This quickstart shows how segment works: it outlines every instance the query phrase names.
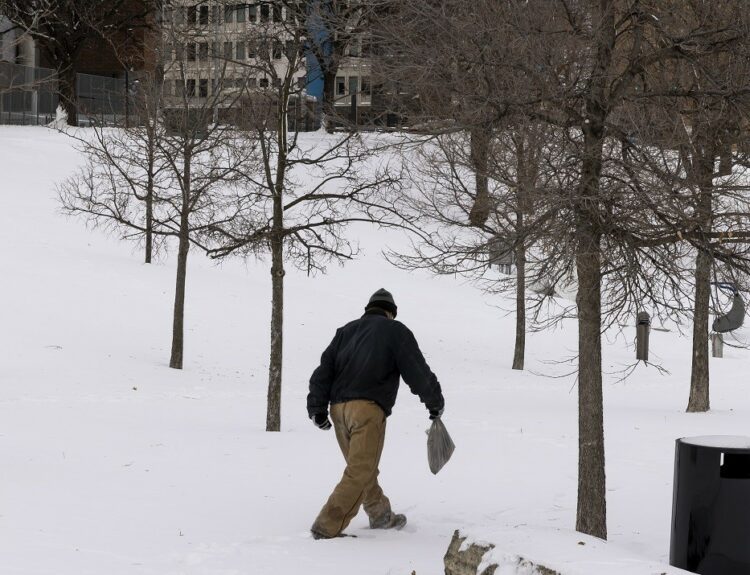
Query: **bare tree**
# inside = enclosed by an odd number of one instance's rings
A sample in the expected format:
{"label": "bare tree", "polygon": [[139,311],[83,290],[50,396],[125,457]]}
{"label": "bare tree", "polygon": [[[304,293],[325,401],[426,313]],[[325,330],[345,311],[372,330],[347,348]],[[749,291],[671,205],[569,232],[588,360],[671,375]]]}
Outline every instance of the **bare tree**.
{"label": "bare tree", "polygon": [[[625,162],[637,156],[631,150],[651,145],[641,135],[631,113],[635,102],[652,114],[663,107],[659,87],[650,81],[668,64],[698,55],[726,53],[745,39],[745,35],[726,35],[726,20],[707,18],[698,26],[682,17],[687,3],[607,0],[576,2],[474,2],[468,13],[482,16],[473,20],[474,27],[484,25],[499,32],[484,51],[468,50],[460,68],[479,71],[489,89],[483,92],[478,111],[494,110],[500,119],[504,111],[519,109],[527,116],[554,127],[558,149],[552,173],[558,183],[556,192],[545,194],[545,211],[557,215],[546,223],[539,250],[555,278],[573,278],[577,286],[579,425],[579,484],[576,529],[605,539],[606,513],[601,348],[601,331],[646,304],[670,311],[684,293],[683,246],[663,239],[673,232],[650,206],[648,194],[660,197],[667,189],[647,189],[631,179]],[[456,27],[450,1],[434,2],[410,2],[408,10],[430,14],[435,29],[427,37],[436,37]],[[450,59],[422,59],[425,69],[420,79],[432,71],[430,65],[450,70]],[[402,50],[425,50],[413,34],[402,34]],[[497,43],[511,47],[501,58],[487,58]],[[691,96],[706,91],[705,85],[690,87]],[[459,92],[450,101],[464,102]],[[408,58],[414,68],[421,59]]]}
{"label": "bare tree", "polygon": [[746,155],[748,136],[744,121],[750,110],[750,92],[747,88],[750,72],[747,62],[749,29],[740,4],[732,2],[710,7],[698,2],[688,2],[680,13],[674,15],[672,25],[704,31],[714,30],[715,44],[688,50],[680,60],[669,62],[648,79],[651,89],[660,100],[659,114],[645,114],[636,102],[633,117],[647,120],[638,124],[639,133],[655,146],[640,149],[634,156],[645,169],[638,174],[642,180],[669,192],[651,199],[651,208],[666,228],[664,241],[678,241],[686,243],[695,262],[690,283],[694,286],[692,311],[693,327],[693,345],[690,396],[687,411],[706,411],[710,408],[708,346],[711,282],[726,274],[736,283],[747,270],[749,189]]}
{"label": "bare tree", "polygon": [[[477,190],[474,133],[457,132],[431,137],[412,137],[403,152],[410,159],[408,172],[416,192],[401,199],[399,210],[419,223],[418,239],[411,254],[391,254],[391,262],[406,269],[425,268],[439,274],[460,274],[470,278],[488,292],[515,292],[516,337],[513,353],[513,369],[523,369],[525,354],[527,287],[529,282],[539,295],[546,295],[547,269],[534,245],[543,235],[544,225],[552,216],[544,210],[543,198],[548,191],[551,175],[542,171],[542,163],[556,151],[545,144],[543,125],[517,122],[512,126],[500,126],[495,136],[487,144],[483,191]],[[486,195],[487,212],[480,223],[472,219],[480,192]],[[505,273],[495,274],[488,271],[494,264],[505,269]],[[527,261],[530,257],[531,267],[527,278]],[[508,275],[514,265],[515,276]]]}
{"label": "bare tree", "polygon": [[169,194],[168,189],[174,185],[169,165],[161,150],[162,140],[165,136],[164,128],[158,115],[150,116],[151,107],[143,109],[143,125],[129,130],[118,130],[96,127],[83,134],[71,134],[77,140],[86,160],[84,168],[77,174],[66,181],[60,188],[60,199],[65,213],[83,215],[96,225],[121,232],[123,239],[134,240],[144,245],[144,263],[151,263],[154,253],[168,233],[156,220],[155,208],[158,201]]}
{"label": "bare tree", "polygon": [[[517,257],[516,273],[516,341],[513,366],[522,370],[525,344],[525,247],[524,214],[533,202],[521,201],[530,194],[521,192],[534,187],[534,142],[524,140],[533,133],[532,124],[522,111],[526,96],[513,81],[523,54],[501,34],[511,21],[507,6],[482,2],[467,4],[452,0],[439,1],[393,4],[390,10],[373,23],[378,47],[373,64],[375,81],[383,86],[396,112],[409,117],[409,123],[421,132],[438,135],[440,140],[436,146],[424,147],[423,152],[436,155],[424,164],[434,168],[443,159],[448,174],[435,173],[446,187],[457,195],[453,202],[460,204],[462,214],[465,201],[471,202],[462,222],[441,212],[446,207],[439,198],[431,211],[436,220],[451,220],[460,228],[470,224],[480,231],[481,245],[471,247],[460,242],[453,246],[431,247],[436,251],[421,264],[432,262],[444,248],[451,252],[465,265],[464,249],[486,251],[491,242],[493,248],[504,242]],[[445,274],[450,267],[440,256],[441,263],[431,269]],[[464,269],[463,273],[481,276],[481,269]],[[457,191],[453,185],[459,178],[461,188],[468,186],[473,189]],[[471,184],[464,179],[467,168],[471,175]],[[499,282],[504,289],[510,282]]]}
{"label": "bare tree", "polygon": [[[229,109],[236,99],[235,95],[221,89],[225,77],[219,77],[210,94],[206,85],[196,92],[195,80],[190,81],[190,65],[183,59],[173,58],[166,65],[166,72],[175,74],[179,80],[168,85],[176,90],[162,93],[164,86],[160,78],[143,87],[140,100],[143,125],[125,130],[95,129],[92,141],[83,140],[88,162],[83,172],[63,186],[61,193],[62,205],[68,212],[82,214],[95,223],[122,229],[126,238],[144,238],[148,249],[153,237],[177,239],[177,261],[170,368],[183,368],[185,298],[188,256],[191,245],[207,251],[206,232],[210,227],[230,221],[242,207],[232,187],[257,151],[239,139],[233,127],[213,122],[217,108]],[[192,32],[178,25],[164,28],[165,44],[172,45],[192,39]]]}
{"label": "bare tree", "polygon": [[266,431],[280,431],[281,403],[285,264],[289,262],[311,273],[324,270],[328,261],[344,261],[355,256],[357,249],[343,233],[347,225],[356,222],[386,222],[390,206],[381,200],[383,193],[398,184],[398,179],[392,175],[387,162],[375,163],[376,152],[368,148],[364,140],[353,134],[334,136],[322,140],[316,135],[305,136],[299,132],[298,112],[307,109],[303,83],[299,79],[304,75],[303,50],[307,35],[305,9],[300,3],[282,2],[283,10],[280,21],[271,26],[258,26],[248,30],[246,39],[255,54],[251,61],[236,61],[232,63],[243,68],[242,100],[239,119],[246,148],[256,150],[257,163],[248,162],[243,167],[245,211],[224,225],[211,226],[212,236],[224,244],[211,252],[216,258],[231,255],[270,255],[272,284],[271,336]]}
{"label": "bare tree", "polygon": [[[635,101],[643,118],[664,114],[663,84],[655,80],[666,67],[700,57],[725,55],[749,41],[743,18],[737,13],[733,24],[704,7],[702,2],[645,2],[604,1],[575,4],[560,2],[540,20],[529,20],[519,28],[541,47],[542,57],[530,62],[530,83],[541,98],[536,117],[570,130],[576,161],[574,168],[576,187],[565,198],[571,216],[575,267],[578,288],[577,305],[579,328],[579,488],[577,529],[602,537],[606,536],[606,513],[601,376],[601,332],[612,320],[627,311],[628,316],[645,304],[671,309],[684,292],[680,245],[654,242],[654,237],[675,232],[653,207],[653,199],[670,195],[671,188],[663,186],[649,189],[629,177],[624,164],[639,156],[633,150],[646,150],[655,144],[631,114]],[[683,95],[699,100],[713,89],[696,82]],[[708,249],[703,240],[699,251]],[[701,12],[708,17],[695,19]],[[669,144],[669,134],[662,144]]]}

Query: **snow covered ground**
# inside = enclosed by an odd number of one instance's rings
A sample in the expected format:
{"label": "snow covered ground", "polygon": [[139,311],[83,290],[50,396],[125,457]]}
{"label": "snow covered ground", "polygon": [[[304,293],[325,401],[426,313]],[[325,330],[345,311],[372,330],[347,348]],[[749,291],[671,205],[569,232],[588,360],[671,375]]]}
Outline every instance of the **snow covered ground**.
{"label": "snow covered ground", "polygon": [[[0,318],[0,571],[3,575],[234,574],[322,575],[442,573],[442,558],[455,528],[478,534],[525,532],[526,552],[543,562],[556,550],[543,549],[544,533],[559,532],[574,543],[577,462],[575,382],[570,364],[556,363],[574,356],[577,326],[570,321],[561,329],[528,337],[527,372],[511,372],[513,318],[499,309],[511,303],[485,296],[459,279],[398,271],[380,258],[380,248],[404,243],[398,233],[353,227],[364,252],[358,260],[316,278],[288,271],[282,433],[264,433],[271,282],[267,263],[232,261],[219,266],[195,252],[188,263],[185,370],[168,369],[174,270],[171,255],[154,265],[143,265],[138,250],[59,214],[54,184],[72,171],[79,159],[67,137],[45,129],[1,127],[0,132]],[[307,379],[337,327],[360,314],[369,295],[382,286],[394,292],[400,317],[413,331],[444,388],[447,405],[444,419],[458,448],[453,459],[437,477],[430,474],[426,459],[427,412],[404,387],[389,423],[381,469],[382,484],[397,510],[410,520],[403,532],[370,532],[362,513],[347,530],[359,538],[313,542],[307,530],[344,468],[333,434],[313,428],[305,413]],[[725,359],[711,361],[713,411],[703,415],[686,414],[691,342],[674,332],[651,332],[651,353],[671,374],[663,377],[654,367],[639,366],[629,380],[619,381],[619,373],[633,358],[634,327],[606,338],[605,418],[610,541],[643,561],[667,562],[670,524],[674,439],[683,435],[750,435],[750,405],[747,376],[750,352],[725,347]]]}

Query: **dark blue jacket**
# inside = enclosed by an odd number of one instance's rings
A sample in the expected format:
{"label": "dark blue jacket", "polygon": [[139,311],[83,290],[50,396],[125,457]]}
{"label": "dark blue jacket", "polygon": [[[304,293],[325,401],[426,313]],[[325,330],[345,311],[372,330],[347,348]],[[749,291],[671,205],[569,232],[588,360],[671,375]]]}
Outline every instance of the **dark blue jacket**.
{"label": "dark blue jacket", "polygon": [[411,331],[402,323],[389,319],[380,309],[371,309],[360,318],[338,329],[331,343],[322,355],[320,365],[311,376],[307,406],[309,415],[328,412],[328,405],[357,399],[374,400],[389,416],[395,403],[400,377],[430,410],[441,410],[444,405],[440,384],[426,362]]}

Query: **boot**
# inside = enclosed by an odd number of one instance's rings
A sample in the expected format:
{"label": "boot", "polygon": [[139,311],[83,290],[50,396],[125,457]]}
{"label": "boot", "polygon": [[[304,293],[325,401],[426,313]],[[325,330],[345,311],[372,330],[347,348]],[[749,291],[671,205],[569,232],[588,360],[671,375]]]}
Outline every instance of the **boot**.
{"label": "boot", "polygon": [[370,529],[394,529],[399,530],[406,525],[407,519],[404,514],[396,514],[389,512],[375,519],[370,518]]}
{"label": "boot", "polygon": [[332,537],[324,534],[318,531],[311,530],[312,539],[317,540],[326,539],[341,538],[348,537],[352,538],[356,538],[358,536],[350,534],[342,533]]}

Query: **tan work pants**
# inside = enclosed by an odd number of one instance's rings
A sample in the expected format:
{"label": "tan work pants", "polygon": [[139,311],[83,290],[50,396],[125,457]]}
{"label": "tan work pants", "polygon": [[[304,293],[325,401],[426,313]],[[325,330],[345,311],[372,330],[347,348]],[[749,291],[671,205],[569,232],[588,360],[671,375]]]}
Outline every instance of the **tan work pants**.
{"label": "tan work pants", "polygon": [[383,447],[386,423],[386,418],[382,409],[375,402],[364,400],[355,400],[332,405],[330,413],[338,442],[347,464],[341,480],[337,485],[312,526],[312,530],[328,537],[334,537],[340,534],[355,516],[362,504],[371,520],[376,520],[391,511],[390,503],[377,482],[379,472],[378,467]]}

